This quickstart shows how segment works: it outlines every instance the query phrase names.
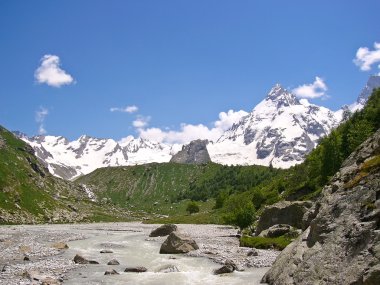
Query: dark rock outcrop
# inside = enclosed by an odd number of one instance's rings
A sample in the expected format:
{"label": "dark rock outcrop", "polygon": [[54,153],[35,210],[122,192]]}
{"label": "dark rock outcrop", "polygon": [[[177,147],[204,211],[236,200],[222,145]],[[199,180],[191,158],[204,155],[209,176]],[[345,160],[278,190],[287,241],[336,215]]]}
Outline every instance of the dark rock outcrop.
{"label": "dark rock outcrop", "polygon": [[190,251],[195,250],[199,248],[195,241],[189,237],[181,234],[180,233],[175,231],[171,233],[161,246],[160,251],[161,254],[169,254],[186,253]]}
{"label": "dark rock outcrop", "polygon": [[291,284],[380,284],[380,129],[374,135],[365,142],[353,153],[346,159],[341,168],[334,176],[328,185],[324,187],[321,198],[317,202],[317,214],[308,227],[297,240],[292,243],[281,253],[272,267],[263,278],[263,282],[282,285]]}
{"label": "dark rock outcrop", "polygon": [[183,146],[182,150],[180,151],[171,158],[170,162],[185,164],[203,164],[207,163],[211,161],[207,148],[207,145],[208,141],[206,140],[197,140],[190,142],[190,144]]}
{"label": "dark rock outcrop", "polygon": [[254,235],[259,235],[262,231],[267,229],[272,226],[279,224],[286,224],[292,226],[296,228],[302,229],[306,228],[304,217],[309,210],[312,206],[312,202],[302,201],[297,201],[293,202],[287,201],[282,201],[270,206],[266,206],[260,218]]}
{"label": "dark rock outcrop", "polygon": [[177,231],[177,226],[173,224],[165,224],[152,231],[149,236],[150,237],[166,236],[170,234],[171,232],[176,231]]}

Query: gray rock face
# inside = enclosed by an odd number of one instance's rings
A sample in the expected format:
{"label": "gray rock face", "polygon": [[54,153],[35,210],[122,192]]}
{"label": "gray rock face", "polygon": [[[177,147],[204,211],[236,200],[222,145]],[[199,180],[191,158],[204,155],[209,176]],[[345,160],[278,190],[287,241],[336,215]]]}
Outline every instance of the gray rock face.
{"label": "gray rock face", "polygon": [[282,201],[270,206],[265,207],[264,211],[260,217],[255,233],[258,236],[262,231],[267,229],[275,225],[280,224],[284,224],[292,226],[301,229],[306,227],[304,224],[304,216],[312,206],[311,202],[296,201],[294,202],[286,201]]}
{"label": "gray rock face", "polygon": [[211,161],[207,148],[207,145],[208,141],[206,140],[197,140],[190,142],[190,144],[183,146],[182,150],[180,151],[171,158],[170,162],[185,164],[203,164],[207,163]]}
{"label": "gray rock face", "polygon": [[357,100],[358,103],[363,105],[367,102],[368,98],[372,93],[373,89],[378,88],[380,87],[380,76],[377,76],[373,75],[375,76],[370,76],[370,77],[365,87],[364,87]]}
{"label": "gray rock face", "polygon": [[170,234],[172,232],[177,230],[177,226],[173,224],[165,224],[156,229],[151,232],[149,236],[151,237],[166,236]]}
{"label": "gray rock face", "polygon": [[175,231],[171,233],[161,246],[160,251],[161,254],[169,254],[186,253],[199,248],[195,241],[189,237],[181,234],[180,233]]}
{"label": "gray rock face", "polygon": [[317,206],[317,214],[308,227],[298,239],[291,244],[281,253],[272,267],[263,278],[263,282],[274,284],[380,284],[380,165],[379,161],[380,147],[380,129],[374,135],[360,146],[343,164],[340,170],[323,190]]}

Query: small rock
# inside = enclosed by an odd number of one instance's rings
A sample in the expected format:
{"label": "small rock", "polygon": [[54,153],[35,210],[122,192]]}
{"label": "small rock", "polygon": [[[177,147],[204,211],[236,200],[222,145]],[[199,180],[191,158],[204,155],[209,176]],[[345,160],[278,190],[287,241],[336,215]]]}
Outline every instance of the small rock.
{"label": "small rock", "polygon": [[62,283],[60,281],[55,279],[51,277],[47,277],[43,279],[41,285],[58,285]]}
{"label": "small rock", "polygon": [[213,271],[214,274],[217,275],[228,273],[232,273],[234,271],[234,267],[231,265],[225,265],[221,267],[220,268]]}
{"label": "small rock", "polygon": [[24,256],[23,260],[26,261],[30,261],[30,258],[28,256]]}
{"label": "small rock", "polygon": [[108,249],[104,249],[99,252],[101,253],[113,253],[113,251]]}
{"label": "small rock", "polygon": [[247,256],[258,256],[259,255],[257,250],[255,249],[251,249],[247,254]]}
{"label": "small rock", "polygon": [[91,260],[88,260],[83,257],[82,256],[77,254],[74,258],[73,261],[77,264],[99,264],[99,262]]}
{"label": "small rock", "polygon": [[152,231],[149,236],[150,237],[166,236],[173,232],[177,230],[177,226],[173,224],[165,224]]}
{"label": "small rock", "polygon": [[128,267],[123,271],[126,272],[134,272],[139,273],[144,272],[148,271],[146,270],[148,269],[142,266],[137,266],[139,267]]}
{"label": "small rock", "polygon": [[51,247],[56,249],[61,250],[68,249],[69,247],[66,243],[60,242],[58,242],[53,244],[52,243]]}
{"label": "small rock", "polygon": [[111,260],[106,264],[109,265],[118,265],[121,264],[117,261],[119,260],[113,259]]}
{"label": "small rock", "polygon": [[106,270],[104,274],[105,275],[119,275],[119,274],[116,270],[112,269],[113,270]]}

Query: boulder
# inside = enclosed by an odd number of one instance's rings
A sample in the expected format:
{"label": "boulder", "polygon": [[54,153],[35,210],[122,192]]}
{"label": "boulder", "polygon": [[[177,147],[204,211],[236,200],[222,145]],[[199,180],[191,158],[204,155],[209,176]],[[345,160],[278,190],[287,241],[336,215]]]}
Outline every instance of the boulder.
{"label": "boulder", "polygon": [[106,270],[104,274],[105,275],[119,275],[119,274],[116,270],[112,269],[108,270]]}
{"label": "boulder", "polygon": [[128,267],[123,271],[126,272],[131,272],[140,273],[148,271],[146,270],[148,269],[142,266],[137,266],[139,267]]}
{"label": "boulder", "polygon": [[280,224],[279,225],[275,225],[263,231],[258,235],[262,237],[273,238],[278,237],[288,233],[293,229],[290,225]]}
{"label": "boulder", "polygon": [[111,260],[106,264],[109,265],[118,265],[121,264],[117,261],[119,260],[113,259]]}
{"label": "boulder", "polygon": [[275,204],[266,207],[261,215],[254,235],[258,236],[263,230],[269,229],[268,228],[277,224],[285,224],[301,229],[305,227],[304,223],[304,216],[313,205],[311,202],[305,201],[297,201],[293,202],[287,201],[282,201]]}
{"label": "boulder", "polygon": [[230,273],[234,272],[235,269],[234,268],[232,265],[223,265],[223,266],[213,271],[214,274],[217,275],[228,273]]}
{"label": "boulder", "polygon": [[380,284],[380,218],[379,214],[380,208],[380,129],[374,135],[356,149],[343,163],[341,168],[324,188],[316,204],[317,214],[312,220],[309,227],[303,232],[301,236],[285,248],[277,258],[274,264],[264,276],[262,281],[271,285],[278,284],[361,284],[365,285]]}
{"label": "boulder", "polygon": [[186,253],[199,248],[195,241],[189,237],[181,234],[176,231],[171,233],[161,246],[160,251],[161,254],[169,254]]}
{"label": "boulder", "polygon": [[50,277],[48,277],[44,278],[41,282],[41,285],[60,285],[61,283],[60,281],[54,278]]}
{"label": "boulder", "polygon": [[88,260],[82,256],[78,254],[74,257],[73,261],[77,264],[99,264],[99,262],[91,260]]}
{"label": "boulder", "polygon": [[173,224],[165,224],[157,228],[150,233],[149,237],[167,236],[168,235],[174,231],[177,231],[177,226]]}

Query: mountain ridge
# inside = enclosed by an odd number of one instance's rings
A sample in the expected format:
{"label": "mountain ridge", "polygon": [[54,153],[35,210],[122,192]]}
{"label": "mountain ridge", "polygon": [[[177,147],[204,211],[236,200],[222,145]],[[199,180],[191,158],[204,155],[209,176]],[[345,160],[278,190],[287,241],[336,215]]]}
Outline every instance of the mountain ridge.
{"label": "mountain ridge", "polygon": [[[305,157],[317,144],[319,139],[328,134],[354,111],[363,108],[370,89],[380,85],[380,76],[371,76],[363,89],[356,102],[335,112],[324,107],[309,103],[306,99],[300,99],[279,84],[275,85],[261,102],[254,107],[250,112],[222,134],[218,141],[207,143],[207,149],[212,162],[228,165],[271,165],[282,168],[288,168],[303,161]],[[33,147],[37,156],[42,160],[52,174],[62,178],[71,180],[101,167],[138,165],[156,162],[169,162],[171,158],[181,150],[183,146],[178,144],[173,145],[151,141],[140,137],[136,138],[130,136],[118,142],[112,139],[98,139],[84,134],[76,140],[70,141],[61,136],[41,136],[29,137],[19,132],[14,133]]]}

